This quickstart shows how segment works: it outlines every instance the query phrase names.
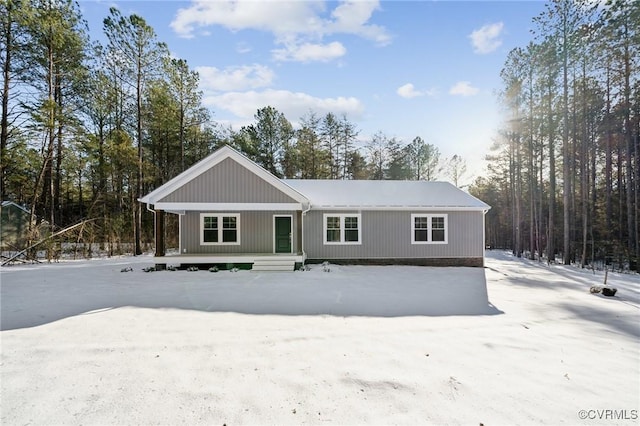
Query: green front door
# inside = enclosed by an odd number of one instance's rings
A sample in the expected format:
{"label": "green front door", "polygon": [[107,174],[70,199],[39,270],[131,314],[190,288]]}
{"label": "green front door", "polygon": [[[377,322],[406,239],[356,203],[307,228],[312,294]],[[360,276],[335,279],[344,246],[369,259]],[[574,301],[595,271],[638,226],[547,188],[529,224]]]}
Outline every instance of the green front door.
{"label": "green front door", "polygon": [[292,237],[291,239],[292,232],[292,228],[291,224],[292,218],[288,216],[275,216],[275,253],[292,253]]}

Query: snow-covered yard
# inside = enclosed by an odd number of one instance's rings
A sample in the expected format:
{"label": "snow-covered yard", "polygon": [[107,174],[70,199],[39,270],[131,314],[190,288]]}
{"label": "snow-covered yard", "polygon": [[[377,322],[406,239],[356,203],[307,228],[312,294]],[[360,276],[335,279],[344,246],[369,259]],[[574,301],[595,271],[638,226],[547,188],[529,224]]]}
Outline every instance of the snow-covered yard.
{"label": "snow-covered yard", "polygon": [[[640,277],[632,275],[609,274],[609,284],[619,289],[615,298],[589,293],[589,286],[602,283],[604,275],[562,266],[549,267],[511,257],[503,252],[488,252],[487,268],[455,268],[332,266],[329,274],[319,265],[306,272],[283,273],[179,271],[145,273],[140,270],[152,263],[149,257],[111,259],[1,268],[1,424],[394,424],[639,424],[640,408]],[[119,272],[130,265],[133,272]]]}

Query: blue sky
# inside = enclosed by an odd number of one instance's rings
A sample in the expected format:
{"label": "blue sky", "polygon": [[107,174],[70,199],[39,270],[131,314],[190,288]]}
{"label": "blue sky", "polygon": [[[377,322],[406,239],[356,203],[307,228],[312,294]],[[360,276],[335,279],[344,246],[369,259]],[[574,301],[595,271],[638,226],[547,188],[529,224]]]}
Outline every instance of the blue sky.
{"label": "blue sky", "polygon": [[310,1],[229,1],[223,0],[157,1],[81,1],[80,5],[94,41],[102,39],[102,22],[111,6],[117,6],[123,14],[137,13],[155,29],[159,40],[167,43],[172,55],[186,60],[200,75],[205,104],[211,109],[215,121],[237,128],[254,121],[253,115],[258,108],[270,105],[283,112],[294,125],[311,109],[322,115],[330,111],[340,115],[345,114],[359,128],[361,144],[378,131],[407,143],[417,136],[438,147],[444,157],[461,154],[468,164],[467,182],[483,172],[487,154],[501,122],[501,110],[495,94],[501,87],[499,74],[507,54],[513,47],[524,46],[531,40],[532,19],[545,9],[543,1],[360,1],[338,2]]}

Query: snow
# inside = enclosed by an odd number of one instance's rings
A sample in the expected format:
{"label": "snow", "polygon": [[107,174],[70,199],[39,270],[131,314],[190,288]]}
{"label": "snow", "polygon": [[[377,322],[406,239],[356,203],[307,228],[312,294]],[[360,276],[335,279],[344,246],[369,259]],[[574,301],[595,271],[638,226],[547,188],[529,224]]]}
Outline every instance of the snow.
{"label": "snow", "polygon": [[[640,391],[640,277],[609,272],[608,284],[619,289],[615,298],[589,293],[590,285],[602,285],[603,273],[561,266],[549,267],[495,251],[488,253],[487,268],[440,268],[397,266],[332,266],[329,274],[319,265],[306,272],[281,273],[184,271],[141,272],[153,262],[150,256],[8,267],[1,268],[1,369],[1,424],[571,424],[638,424]],[[130,265],[134,272],[119,272]]]}
{"label": "snow", "polygon": [[283,182],[307,197],[315,207],[400,207],[469,208],[479,210],[489,209],[488,205],[448,182],[406,181],[400,181],[386,180],[382,181],[364,180],[334,180],[284,179]]}

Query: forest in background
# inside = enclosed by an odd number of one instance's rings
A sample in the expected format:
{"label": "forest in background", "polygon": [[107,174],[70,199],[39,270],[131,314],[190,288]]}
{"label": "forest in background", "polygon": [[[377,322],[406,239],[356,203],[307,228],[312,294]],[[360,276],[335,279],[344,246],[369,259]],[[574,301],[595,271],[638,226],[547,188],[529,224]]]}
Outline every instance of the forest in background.
{"label": "forest in background", "polygon": [[557,0],[547,3],[545,12],[534,18],[534,42],[511,50],[501,72],[503,87],[500,96],[507,118],[489,156],[489,174],[476,180],[469,191],[494,207],[487,215],[487,240],[491,246],[513,249],[514,255],[566,264],[576,263],[584,267],[594,260],[637,271],[640,254],[639,238],[640,126],[640,1],[608,1],[604,4],[585,0],[575,1]]}
{"label": "forest in background", "polygon": [[[153,216],[137,200],[225,144],[230,145],[279,177],[317,179],[434,179],[440,174],[457,182],[467,169],[464,159],[456,154],[450,159],[441,158],[438,148],[417,137],[407,144],[380,131],[367,141],[359,139],[359,130],[346,116],[333,113],[320,114],[309,110],[296,129],[285,115],[271,106],[256,106],[255,122],[238,130],[216,123],[211,113],[203,104],[198,75],[184,60],[170,57],[168,47],[142,17],[134,14],[126,16],[114,7],[103,21],[104,44],[89,39],[87,25],[76,2],[69,0],[0,0],[0,63],[3,78],[0,147],[0,199],[26,207],[31,213],[30,228],[24,240],[9,249],[18,250],[77,223],[83,225],[44,246],[50,257],[59,255],[61,239],[82,244],[84,256],[97,246],[111,254],[126,252],[141,254],[153,241]],[[170,214],[167,241],[170,246],[177,246],[177,224]]]}
{"label": "forest in background", "polygon": [[[183,60],[170,57],[168,48],[140,15],[123,15],[114,7],[102,23],[106,44],[90,40],[78,3],[68,0],[0,0],[0,64],[3,76],[0,145],[0,196],[27,208],[31,212],[30,229],[20,248],[79,223],[64,239],[81,245],[85,257],[97,246],[111,255],[124,252],[141,254],[153,240],[153,216],[136,200],[227,143],[276,175],[289,178],[450,180],[457,185],[466,171],[465,160],[458,155],[442,159],[438,148],[419,137],[404,142],[381,131],[364,141],[355,125],[343,114],[308,112],[295,128],[286,116],[271,106],[256,106],[255,122],[238,130],[219,125],[203,103],[198,74]],[[510,52],[501,74],[504,86],[499,96],[508,118],[495,140],[486,177],[479,177],[468,190],[492,206],[487,216],[487,244],[512,249],[515,255],[553,262],[589,264],[596,258],[637,270],[639,255],[638,205],[640,109],[639,65],[640,3],[618,0],[604,4],[583,1],[556,0],[548,3],[546,12],[534,18],[535,40]],[[167,243],[176,245],[177,224],[169,214]],[[61,250],[60,241],[50,240],[45,247],[50,258]]]}

